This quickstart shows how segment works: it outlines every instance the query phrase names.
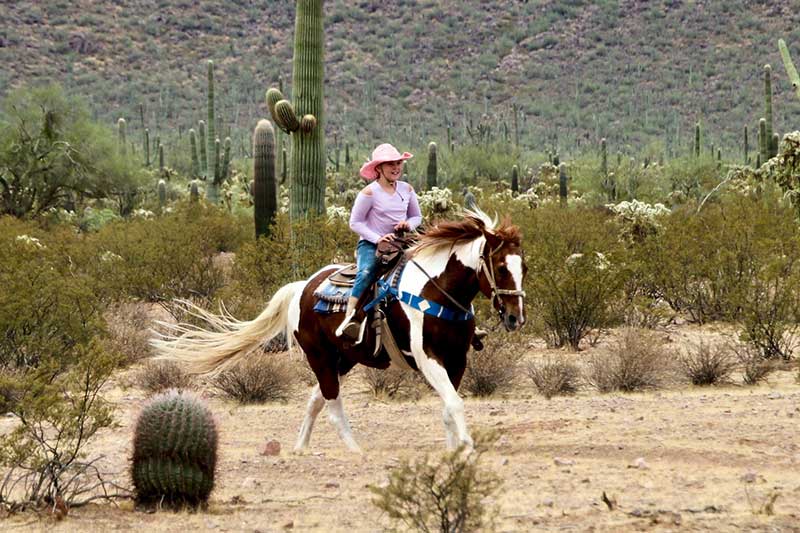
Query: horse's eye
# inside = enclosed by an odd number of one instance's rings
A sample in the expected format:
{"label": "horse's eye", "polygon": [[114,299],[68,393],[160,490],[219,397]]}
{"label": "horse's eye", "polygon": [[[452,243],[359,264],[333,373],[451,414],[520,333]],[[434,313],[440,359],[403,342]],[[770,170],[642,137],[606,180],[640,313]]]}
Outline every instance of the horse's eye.
{"label": "horse's eye", "polygon": [[506,266],[504,265],[500,265],[498,268],[498,273],[502,275],[506,275],[508,274],[508,270]]}

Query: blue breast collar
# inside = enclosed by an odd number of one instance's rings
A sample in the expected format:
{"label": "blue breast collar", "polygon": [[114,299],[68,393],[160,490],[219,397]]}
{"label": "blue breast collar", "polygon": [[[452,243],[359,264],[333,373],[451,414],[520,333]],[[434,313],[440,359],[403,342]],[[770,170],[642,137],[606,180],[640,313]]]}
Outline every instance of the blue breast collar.
{"label": "blue breast collar", "polygon": [[383,279],[378,279],[377,284],[379,289],[378,294],[372,301],[365,305],[364,310],[368,311],[382,301],[393,298],[411,307],[428,315],[434,316],[441,319],[453,321],[465,321],[474,318],[474,308],[470,305],[470,312],[466,312],[458,310],[454,310],[438,303],[407,292],[398,290],[399,282],[406,265],[401,268],[397,268],[390,279],[391,283]]}

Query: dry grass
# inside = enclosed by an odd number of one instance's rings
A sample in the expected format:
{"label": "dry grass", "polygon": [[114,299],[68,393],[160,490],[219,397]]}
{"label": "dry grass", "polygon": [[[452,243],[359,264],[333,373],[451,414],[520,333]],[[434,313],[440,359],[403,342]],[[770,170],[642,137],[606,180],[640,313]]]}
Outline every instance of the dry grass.
{"label": "dry grass", "polygon": [[554,396],[575,394],[579,390],[581,378],[581,373],[579,368],[574,362],[563,357],[552,357],[542,361],[529,363],[526,368],[527,374],[533,382],[538,392],[548,399]]}
{"label": "dry grass", "polygon": [[589,360],[586,378],[588,383],[604,393],[616,391],[631,392],[658,388],[664,384],[670,372],[670,364],[665,350],[654,333],[644,330],[626,329],[608,354],[595,356]]}
{"label": "dry grass", "polygon": [[142,368],[134,373],[132,381],[134,385],[152,394],[160,393],[169,389],[187,389],[193,387],[193,382],[192,377],[181,368],[177,363],[170,361],[158,361],[150,360],[145,363]]}
{"label": "dry grass", "polygon": [[728,383],[731,375],[736,368],[736,363],[727,346],[714,346],[701,342],[678,360],[678,366],[682,374],[694,385],[716,385]]}
{"label": "dry grass", "polygon": [[150,332],[151,319],[146,304],[130,302],[123,302],[113,306],[107,311],[106,318],[109,336],[105,344],[110,351],[121,354],[126,364],[131,364],[151,356],[151,349],[148,343]]}
{"label": "dry grass", "polygon": [[244,361],[228,369],[223,371],[212,380],[213,386],[230,398],[244,404],[283,400],[288,398],[297,379],[294,369],[296,365],[284,357],[277,357],[270,355],[258,355],[254,354]]}

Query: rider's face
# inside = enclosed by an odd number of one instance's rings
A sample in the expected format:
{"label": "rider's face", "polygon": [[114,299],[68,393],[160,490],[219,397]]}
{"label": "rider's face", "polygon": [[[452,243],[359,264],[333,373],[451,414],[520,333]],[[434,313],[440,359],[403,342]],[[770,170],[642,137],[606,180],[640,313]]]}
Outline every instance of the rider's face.
{"label": "rider's face", "polygon": [[392,182],[396,181],[401,178],[403,170],[403,161],[394,161],[383,163],[378,166],[378,171],[380,175],[389,181]]}

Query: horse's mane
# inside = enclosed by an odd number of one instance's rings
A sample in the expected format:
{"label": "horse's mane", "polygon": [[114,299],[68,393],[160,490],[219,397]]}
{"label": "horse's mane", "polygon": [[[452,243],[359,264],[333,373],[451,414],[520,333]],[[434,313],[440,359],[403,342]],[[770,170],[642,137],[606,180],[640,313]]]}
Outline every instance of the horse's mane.
{"label": "horse's mane", "polygon": [[498,225],[497,218],[491,219],[487,214],[476,208],[475,210],[465,210],[463,219],[459,221],[440,221],[420,236],[418,243],[409,250],[410,255],[416,255],[423,251],[433,252],[445,247],[450,248],[458,244],[472,241],[482,236],[486,232],[494,234],[504,241],[519,246],[521,245],[521,235],[518,227],[511,224],[510,219],[506,216]]}

